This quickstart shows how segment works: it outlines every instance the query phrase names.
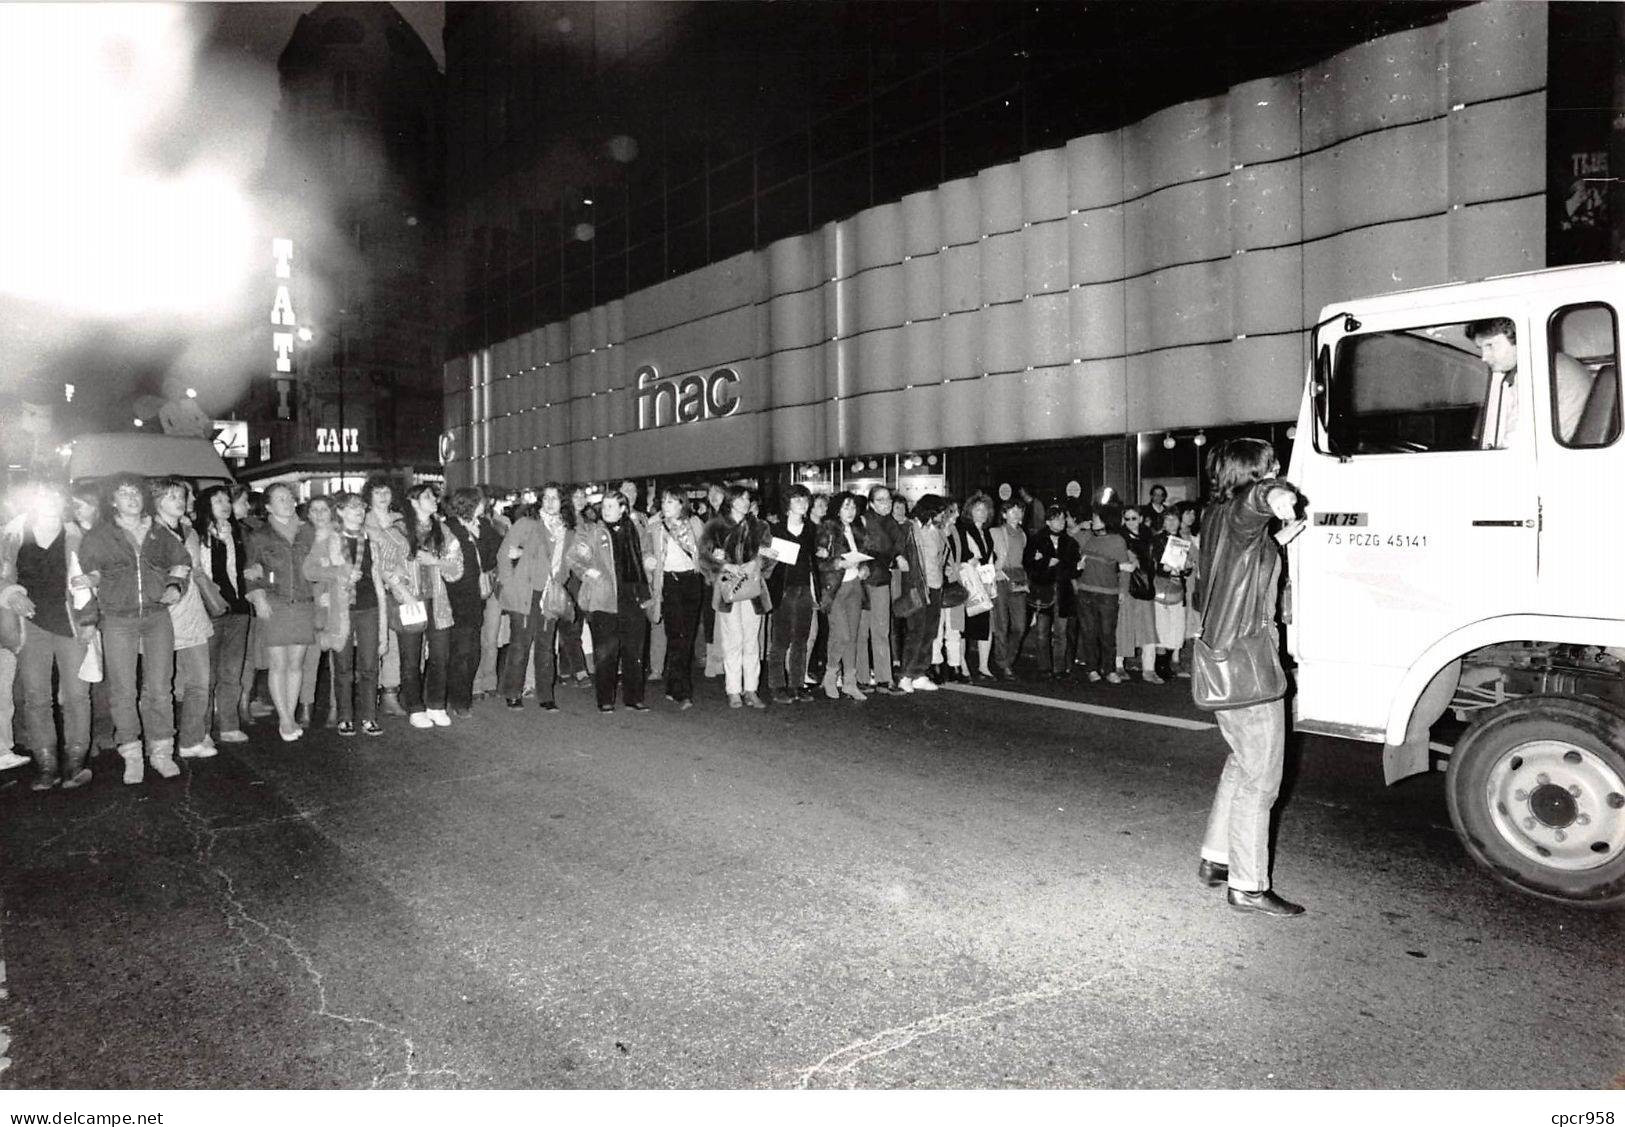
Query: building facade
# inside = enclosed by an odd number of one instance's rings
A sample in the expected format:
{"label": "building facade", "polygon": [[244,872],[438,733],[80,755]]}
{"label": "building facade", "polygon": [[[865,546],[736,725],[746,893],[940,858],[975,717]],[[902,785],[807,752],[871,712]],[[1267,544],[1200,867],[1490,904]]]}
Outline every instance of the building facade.
{"label": "building facade", "polygon": [[307,494],[358,487],[367,473],[434,474],[440,469],[435,441],[441,426],[440,369],[443,356],[439,290],[443,153],[443,78],[429,49],[393,7],[383,3],[322,4],[301,17],[278,63],[281,96],[260,188],[272,221],[266,263],[266,370],[244,411],[250,423],[249,459],[240,476],[256,484],[293,479]]}
{"label": "building facade", "polygon": [[[984,27],[964,45],[943,42],[955,5],[917,4],[939,31],[928,67],[894,59],[882,85],[871,35],[863,97],[751,149],[703,113],[693,132],[610,117],[602,154],[584,142],[580,123],[521,89],[525,66],[476,65],[490,31],[447,19],[451,120],[473,122],[449,152],[452,286],[464,290],[445,373],[447,479],[517,485],[559,479],[740,477],[832,487],[887,480],[909,493],[1020,484],[1053,496],[1166,481],[1176,496],[1197,492],[1202,441],[1236,432],[1284,439],[1300,397],[1308,329],[1324,303],[1346,297],[1548,265],[1548,6],[1487,4],[1419,9],[1429,21],[1155,109],[1141,105],[1156,89],[1129,81],[1116,101],[1120,125],[1054,136],[1102,111],[1037,112],[1090,57],[1056,26]],[[572,74],[594,91],[622,74],[659,80],[661,51],[682,49],[677,31],[612,25]],[[580,29],[572,8],[508,39],[542,56]],[[767,91],[756,102],[757,135],[815,110]],[[988,67],[997,54],[1031,52],[1048,42],[1051,66]],[[609,163],[640,137],[658,137],[659,161]],[[788,52],[814,70],[853,53],[841,46]],[[1222,48],[1233,60],[1253,57],[1232,40]],[[761,67],[740,63],[760,88]]]}

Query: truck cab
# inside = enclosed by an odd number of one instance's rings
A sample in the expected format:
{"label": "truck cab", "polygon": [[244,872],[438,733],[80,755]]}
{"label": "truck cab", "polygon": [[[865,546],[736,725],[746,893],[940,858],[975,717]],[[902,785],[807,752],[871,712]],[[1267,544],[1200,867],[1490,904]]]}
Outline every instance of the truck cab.
{"label": "truck cab", "polygon": [[1298,729],[1380,743],[1389,782],[1430,767],[1428,728],[1449,708],[1470,724],[1449,755],[1447,794],[1453,823],[1470,853],[1500,879],[1534,895],[1585,904],[1625,902],[1625,590],[1613,571],[1625,542],[1625,453],[1620,414],[1620,309],[1625,306],[1625,262],[1554,269],[1336,303],[1323,310],[1312,338],[1310,370],[1298,417],[1288,476],[1304,493],[1306,526],[1288,548],[1291,583],[1288,647],[1296,663],[1295,719]]}

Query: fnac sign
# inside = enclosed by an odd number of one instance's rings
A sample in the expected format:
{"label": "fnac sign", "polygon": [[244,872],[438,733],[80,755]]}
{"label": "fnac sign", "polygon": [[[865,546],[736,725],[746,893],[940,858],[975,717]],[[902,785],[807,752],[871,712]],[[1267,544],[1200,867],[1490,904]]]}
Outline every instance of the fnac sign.
{"label": "fnac sign", "polygon": [[662,375],[655,365],[644,365],[637,370],[636,389],[639,431],[673,424],[729,416],[738,409],[739,403],[736,387],[740,377],[734,369],[726,367],[717,369],[708,375],[692,374],[679,379]]}

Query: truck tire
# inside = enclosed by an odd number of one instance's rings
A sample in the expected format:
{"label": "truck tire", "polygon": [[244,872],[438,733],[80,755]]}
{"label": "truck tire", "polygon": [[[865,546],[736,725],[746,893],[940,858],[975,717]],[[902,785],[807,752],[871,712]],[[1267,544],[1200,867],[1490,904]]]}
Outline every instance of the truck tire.
{"label": "truck tire", "polygon": [[1452,823],[1472,857],[1506,884],[1543,898],[1589,907],[1615,907],[1625,904],[1625,753],[1625,713],[1602,700],[1530,695],[1485,711],[1466,731],[1452,753],[1447,774],[1447,799]]}

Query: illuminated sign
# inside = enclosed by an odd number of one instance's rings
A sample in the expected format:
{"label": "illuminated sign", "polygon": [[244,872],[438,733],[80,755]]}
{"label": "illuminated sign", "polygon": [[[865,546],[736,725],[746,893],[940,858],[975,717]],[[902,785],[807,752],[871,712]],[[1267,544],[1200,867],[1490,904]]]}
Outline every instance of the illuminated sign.
{"label": "illuminated sign", "polygon": [[278,280],[270,316],[271,324],[276,328],[272,335],[275,373],[292,373],[293,330],[297,323],[290,292],[291,262],[293,255],[292,240],[284,238],[272,238],[272,255],[275,265],[274,275]]}
{"label": "illuminated sign", "polygon": [[212,420],[213,444],[222,458],[247,459],[249,452],[249,435],[248,422],[243,420]]}
{"label": "illuminated sign", "polygon": [[739,401],[735,387],[741,378],[733,368],[720,368],[707,375],[693,374],[680,379],[662,376],[654,365],[645,365],[637,370],[638,429],[644,430],[668,425],[729,416],[737,410]]}
{"label": "illuminated sign", "polygon": [[341,431],[334,428],[317,428],[317,453],[359,453],[358,428],[345,428]]}

